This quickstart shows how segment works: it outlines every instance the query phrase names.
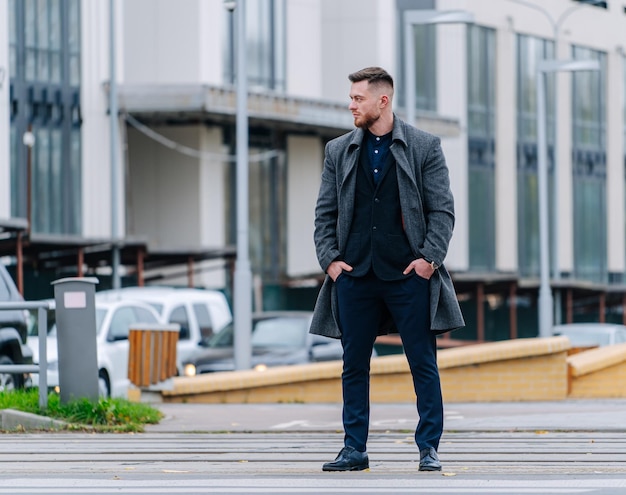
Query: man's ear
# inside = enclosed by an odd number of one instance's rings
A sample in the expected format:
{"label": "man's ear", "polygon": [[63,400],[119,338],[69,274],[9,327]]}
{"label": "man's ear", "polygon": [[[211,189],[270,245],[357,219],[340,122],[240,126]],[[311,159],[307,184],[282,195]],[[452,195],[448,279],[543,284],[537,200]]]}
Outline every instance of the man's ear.
{"label": "man's ear", "polygon": [[381,102],[381,108],[382,108],[386,107],[389,103],[389,99],[388,95],[384,94],[380,96]]}

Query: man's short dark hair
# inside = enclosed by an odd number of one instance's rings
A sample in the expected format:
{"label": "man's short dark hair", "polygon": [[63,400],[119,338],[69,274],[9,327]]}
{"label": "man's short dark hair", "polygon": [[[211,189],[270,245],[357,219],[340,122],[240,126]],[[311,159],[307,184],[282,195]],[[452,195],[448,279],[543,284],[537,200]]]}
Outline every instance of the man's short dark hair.
{"label": "man's short dark hair", "polygon": [[382,84],[382,83],[390,85],[393,90],[393,79],[389,73],[380,67],[368,67],[353,73],[348,76],[349,80],[353,83],[366,80],[369,84],[376,85]]}

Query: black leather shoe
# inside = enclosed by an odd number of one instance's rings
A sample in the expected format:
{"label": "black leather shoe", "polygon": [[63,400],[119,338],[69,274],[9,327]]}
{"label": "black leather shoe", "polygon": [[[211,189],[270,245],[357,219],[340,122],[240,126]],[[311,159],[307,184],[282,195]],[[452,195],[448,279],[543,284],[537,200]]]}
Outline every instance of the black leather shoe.
{"label": "black leather shoe", "polygon": [[419,471],[440,471],[442,467],[437,454],[435,448],[431,447],[420,450],[420,456]]}
{"label": "black leather shoe", "polygon": [[323,471],[359,471],[369,468],[369,462],[367,452],[359,452],[352,447],[346,446],[340,452],[333,462],[325,463],[323,466]]}

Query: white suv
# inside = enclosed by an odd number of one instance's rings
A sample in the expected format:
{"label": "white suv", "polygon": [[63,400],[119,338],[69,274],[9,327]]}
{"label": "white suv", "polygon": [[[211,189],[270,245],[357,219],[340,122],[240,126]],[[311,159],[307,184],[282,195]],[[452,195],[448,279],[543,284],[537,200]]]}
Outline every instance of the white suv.
{"label": "white suv", "polygon": [[183,376],[185,365],[193,360],[201,345],[205,345],[209,338],[227,325],[232,321],[232,314],[225,296],[220,291],[188,288],[176,288],[156,286],[147,287],[131,287],[114,290],[101,291],[96,293],[96,300],[113,300],[128,299],[144,301],[154,307],[160,315],[164,323],[175,323],[181,326],[177,349],[178,373]]}

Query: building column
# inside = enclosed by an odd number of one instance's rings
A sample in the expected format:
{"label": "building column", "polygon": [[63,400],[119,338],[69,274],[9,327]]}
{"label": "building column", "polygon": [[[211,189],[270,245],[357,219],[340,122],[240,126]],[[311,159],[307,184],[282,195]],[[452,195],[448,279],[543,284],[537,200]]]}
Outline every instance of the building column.
{"label": "building column", "polygon": [[625,205],[624,154],[625,156],[624,129],[626,124],[624,120],[624,86],[626,82],[624,64],[626,64],[624,54],[617,50],[607,53],[608,70],[607,79],[607,183],[606,207],[607,217],[607,267],[609,273],[623,274],[626,270],[626,260]]}
{"label": "building column", "polygon": [[9,218],[11,215],[11,199],[10,192],[11,177],[9,135],[10,137],[10,101],[10,87],[9,82],[10,78],[9,69],[9,39],[8,2],[0,2],[0,218]]}
{"label": "building column", "polygon": [[501,271],[517,271],[518,267],[517,188],[517,166],[516,147],[517,127],[516,122],[517,110],[516,106],[517,76],[516,63],[517,59],[516,48],[516,36],[511,27],[497,29],[496,36],[496,95],[496,130],[495,161],[496,205],[495,214],[496,226],[495,230],[496,246],[496,270]]}
{"label": "building column", "polygon": [[442,137],[442,147],[449,169],[451,187],[455,201],[455,229],[446,260],[446,266],[454,271],[463,271],[469,269],[469,202],[467,113],[467,28],[463,25],[452,24],[437,26],[437,96],[437,113],[458,120],[460,128],[459,136]]}

